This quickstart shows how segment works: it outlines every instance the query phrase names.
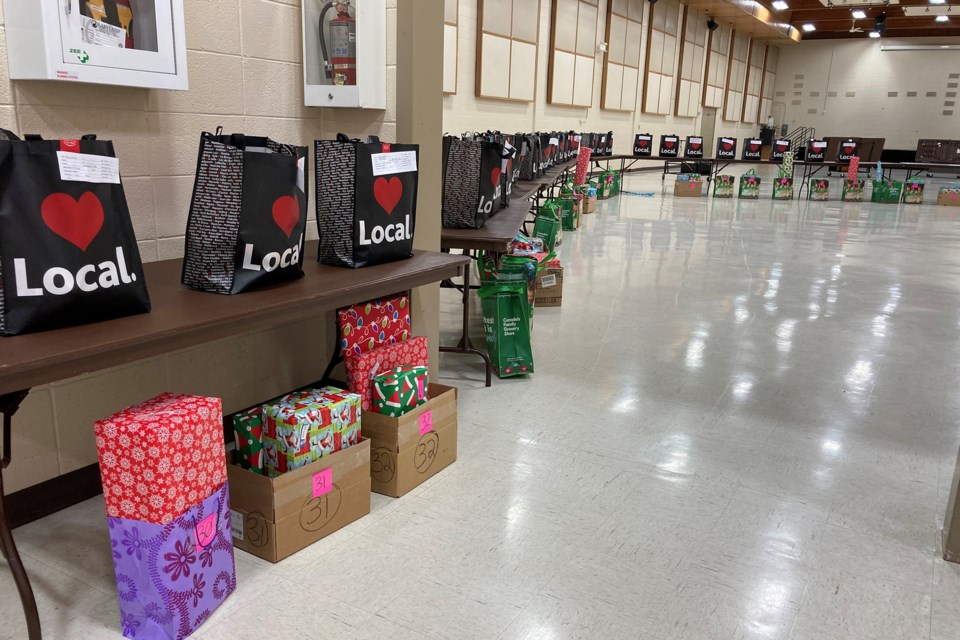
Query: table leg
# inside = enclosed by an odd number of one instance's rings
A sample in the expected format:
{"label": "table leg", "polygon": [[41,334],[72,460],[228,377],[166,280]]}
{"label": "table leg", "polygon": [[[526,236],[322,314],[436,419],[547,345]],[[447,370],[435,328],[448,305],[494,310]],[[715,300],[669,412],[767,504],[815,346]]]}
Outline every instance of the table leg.
{"label": "table leg", "polygon": [[3,449],[2,466],[0,466],[0,549],[7,560],[19,593],[27,627],[27,636],[29,640],[41,640],[41,626],[35,599],[28,576],[18,552],[7,517],[3,488],[2,470],[7,468],[11,460],[11,423],[12,417],[30,390],[24,390],[0,396],[0,411],[3,415]]}
{"label": "table leg", "polygon": [[464,268],[463,281],[463,286],[462,335],[458,344],[454,347],[447,347],[441,346],[439,351],[449,353],[472,354],[483,358],[486,368],[486,387],[492,386],[492,363],[487,353],[475,348],[469,335],[470,305],[470,277],[472,265],[468,263]]}

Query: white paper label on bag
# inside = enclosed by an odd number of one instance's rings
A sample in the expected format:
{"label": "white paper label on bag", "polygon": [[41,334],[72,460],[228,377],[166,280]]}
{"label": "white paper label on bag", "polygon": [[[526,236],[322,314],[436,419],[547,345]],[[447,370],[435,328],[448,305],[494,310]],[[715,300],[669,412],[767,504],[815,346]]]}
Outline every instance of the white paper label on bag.
{"label": "white paper label on bag", "polygon": [[231,527],[232,537],[243,542],[244,538],[244,517],[242,513],[231,509],[230,514]]}
{"label": "white paper label on bag", "polygon": [[540,283],[541,287],[545,288],[554,287],[557,283],[557,278],[556,274],[550,274],[542,277]]}
{"label": "white paper label on bag", "polygon": [[559,143],[559,139],[557,138],[550,138],[549,142],[549,146],[557,146]]}
{"label": "white paper label on bag", "polygon": [[581,136],[579,135],[575,136],[574,137],[574,141],[578,143],[581,141]]}
{"label": "white paper label on bag", "polygon": [[504,142],[504,148],[508,151],[512,151],[514,148],[509,142],[505,141]]}
{"label": "white paper label on bag", "polygon": [[61,179],[67,181],[75,181],[95,183],[105,183],[120,184],[119,163],[118,158],[96,155],[57,151]]}
{"label": "white paper label on bag", "polygon": [[297,186],[300,191],[305,192],[305,157],[297,159]]}
{"label": "white paper label on bag", "polygon": [[378,176],[410,172],[417,172],[417,161],[416,152],[412,151],[406,151],[402,152],[396,152],[375,154],[371,155],[373,175]]}

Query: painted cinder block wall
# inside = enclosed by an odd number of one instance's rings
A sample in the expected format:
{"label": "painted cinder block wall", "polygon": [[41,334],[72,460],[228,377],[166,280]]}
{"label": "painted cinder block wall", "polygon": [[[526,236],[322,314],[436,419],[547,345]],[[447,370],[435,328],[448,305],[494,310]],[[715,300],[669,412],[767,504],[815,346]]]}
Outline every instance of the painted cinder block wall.
{"label": "painted cinder block wall", "polygon": [[[469,131],[499,130],[507,132],[542,130],[614,131],[615,154],[631,154],[634,133],[651,132],[657,141],[661,134],[693,135],[700,132],[700,117],[693,118],[645,114],[641,112],[642,90],[637,91],[637,106],[631,113],[601,109],[603,54],[599,51],[595,59],[592,107],[586,108],[550,105],[547,94],[552,0],[541,0],[538,55],[535,100],[529,104],[475,97],[478,6],[477,0],[459,0],[458,27],[458,62],[457,93],[444,97],[444,132],[456,135]],[[721,121],[717,120],[716,135],[730,135],[742,138],[758,134],[759,125]],[[597,42],[604,42],[607,0],[600,0],[597,27]],[[558,19],[575,21],[577,17],[558,15]],[[679,45],[675,55],[675,68],[679,68]],[[645,33],[640,49],[645,52],[646,40]],[[780,45],[781,54],[792,45]],[[645,5],[645,26],[649,7]],[[641,87],[643,71],[641,66]]]}
{"label": "painted cinder block wall", "polygon": [[[386,111],[316,109],[303,107],[300,0],[189,0],[185,1],[190,89],[186,92],[160,91],[41,81],[9,81],[7,68],[5,29],[0,2],[0,126],[21,134],[37,133],[50,138],[73,137],[89,132],[115,142],[129,205],[142,256],[147,261],[180,257],[200,134],[217,128],[304,144],[342,131],[355,136],[375,134],[388,141],[396,138],[396,0],[388,0],[387,41],[388,63]],[[31,393],[14,420],[13,463],[4,474],[5,491],[11,492],[97,462],[92,421],[166,390],[221,396],[227,411],[239,409],[318,378],[327,362],[333,314],[329,316],[224,341],[37,388]],[[308,224],[310,239],[317,236],[312,216]]]}
{"label": "painted cinder block wall", "polygon": [[960,44],[960,38],[871,39],[863,38],[803,42],[793,47],[782,47],[774,100],[785,105],[785,121],[792,127],[813,126],[818,136],[886,137],[885,148],[916,149],[917,139],[930,138],[960,139],[960,50],[882,51],[881,45],[939,44]]}

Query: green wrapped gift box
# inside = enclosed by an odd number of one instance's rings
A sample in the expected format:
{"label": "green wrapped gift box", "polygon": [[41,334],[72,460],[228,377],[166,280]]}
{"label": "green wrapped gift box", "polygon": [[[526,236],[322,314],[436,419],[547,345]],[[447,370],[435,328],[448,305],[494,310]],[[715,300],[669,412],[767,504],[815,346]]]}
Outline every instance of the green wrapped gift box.
{"label": "green wrapped gift box", "polygon": [[373,396],[374,412],[393,417],[399,417],[425,403],[429,400],[428,386],[429,382],[427,366],[402,365],[387,372],[374,376],[373,381]]}
{"label": "green wrapped gift box", "polygon": [[239,463],[242,468],[264,475],[263,447],[263,416],[262,407],[258,406],[233,415],[232,422]]}

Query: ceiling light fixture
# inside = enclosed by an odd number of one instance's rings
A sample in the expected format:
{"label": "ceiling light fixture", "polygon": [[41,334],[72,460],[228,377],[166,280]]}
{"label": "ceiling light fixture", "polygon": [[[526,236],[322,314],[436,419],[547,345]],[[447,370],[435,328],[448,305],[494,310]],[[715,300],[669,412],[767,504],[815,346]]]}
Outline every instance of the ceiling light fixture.
{"label": "ceiling light fixture", "polygon": [[870,33],[869,31],[869,37],[872,38],[880,38],[880,33],[879,33],[875,31],[871,31]]}
{"label": "ceiling light fixture", "polygon": [[940,15],[936,16],[935,21],[940,23],[947,22],[949,21],[949,17],[945,15]]}
{"label": "ceiling light fixture", "polygon": [[805,32],[812,32],[816,30],[816,28],[814,24],[810,23],[806,23],[802,25],[802,30]]}
{"label": "ceiling light fixture", "polygon": [[852,13],[852,17],[855,19],[865,19],[866,17],[866,13],[862,10],[854,10]]}
{"label": "ceiling light fixture", "polygon": [[786,10],[790,7],[787,2],[783,0],[775,0],[772,4],[773,8],[778,11],[782,11]]}
{"label": "ceiling light fixture", "polygon": [[929,3],[935,5],[941,5],[946,4],[946,0],[929,0]]}

